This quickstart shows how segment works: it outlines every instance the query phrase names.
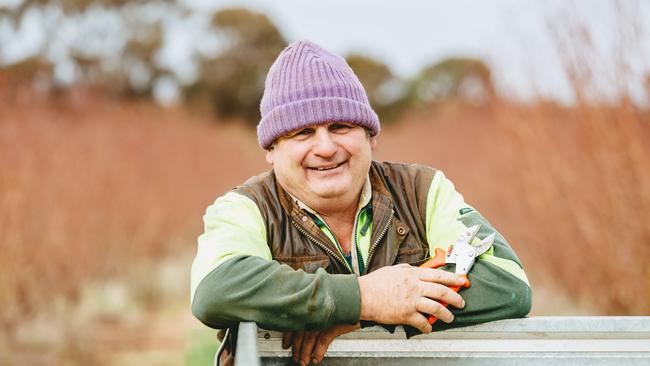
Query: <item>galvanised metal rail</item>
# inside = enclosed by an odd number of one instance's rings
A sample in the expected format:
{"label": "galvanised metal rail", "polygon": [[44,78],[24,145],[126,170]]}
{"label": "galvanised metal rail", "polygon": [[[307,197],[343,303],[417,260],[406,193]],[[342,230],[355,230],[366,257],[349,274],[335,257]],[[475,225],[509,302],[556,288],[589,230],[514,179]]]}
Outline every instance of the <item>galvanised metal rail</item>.
{"label": "galvanised metal rail", "polygon": [[[403,331],[398,330],[392,334],[381,328],[367,328],[338,337],[330,346],[321,365],[541,365],[587,365],[591,366],[610,365],[650,365],[650,317],[535,317],[497,321],[473,326],[420,335],[407,340]],[[281,332],[260,330],[254,323],[242,323],[239,328],[235,365],[293,365],[289,351],[281,349]]]}

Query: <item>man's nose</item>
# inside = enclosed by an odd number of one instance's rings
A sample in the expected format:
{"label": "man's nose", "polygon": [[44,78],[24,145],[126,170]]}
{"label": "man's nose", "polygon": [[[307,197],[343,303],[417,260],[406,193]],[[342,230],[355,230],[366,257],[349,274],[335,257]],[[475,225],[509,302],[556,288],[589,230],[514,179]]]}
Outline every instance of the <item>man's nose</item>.
{"label": "man's nose", "polygon": [[334,140],[332,135],[327,127],[323,126],[319,126],[316,130],[314,137],[314,146],[313,150],[315,154],[327,157],[332,155],[337,151],[337,146]]}

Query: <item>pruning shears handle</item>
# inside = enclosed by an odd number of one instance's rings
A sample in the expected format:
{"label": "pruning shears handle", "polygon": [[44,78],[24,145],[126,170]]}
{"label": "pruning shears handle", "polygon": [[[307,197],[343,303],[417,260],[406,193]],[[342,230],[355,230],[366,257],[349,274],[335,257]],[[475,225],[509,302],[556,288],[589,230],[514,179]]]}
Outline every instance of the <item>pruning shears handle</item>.
{"label": "pruning shears handle", "polygon": [[[434,315],[429,314],[428,316],[428,320],[429,324],[433,325],[437,319]],[[465,284],[461,287],[466,288],[470,286],[470,283],[468,279],[466,274],[460,275],[464,277],[465,277],[466,280]],[[460,290],[461,286],[448,286],[448,288],[455,292],[457,292]],[[442,301],[438,301],[442,306],[447,307],[448,305],[446,302]]]}
{"label": "pruning shears handle", "polygon": [[437,268],[446,264],[446,252],[440,248],[436,248],[435,247],[434,256],[432,257],[427,261],[419,266],[419,267],[424,268]]}
{"label": "pruning shears handle", "polygon": [[[422,268],[437,268],[442,266],[446,264],[447,252],[439,248],[435,248],[434,256],[426,262],[419,266]],[[428,318],[428,322],[432,325],[438,319],[434,316],[429,314]],[[468,279],[466,274],[462,274],[461,276],[465,277],[466,280],[462,287],[465,288],[469,287],[470,285],[469,279]],[[461,286],[448,286],[452,291],[457,292],[460,290]],[[443,306],[447,308],[448,304],[442,301],[438,302]]]}

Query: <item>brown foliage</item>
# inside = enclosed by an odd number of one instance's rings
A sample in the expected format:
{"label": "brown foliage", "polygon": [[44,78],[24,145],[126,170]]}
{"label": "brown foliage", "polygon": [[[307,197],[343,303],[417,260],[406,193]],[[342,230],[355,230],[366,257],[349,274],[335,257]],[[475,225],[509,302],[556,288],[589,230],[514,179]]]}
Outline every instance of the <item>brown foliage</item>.
{"label": "brown foliage", "polygon": [[[558,296],[568,296],[585,309],[592,309],[600,314],[646,314],[650,308],[650,272],[645,262],[650,254],[650,149],[644,142],[650,138],[650,114],[629,105],[605,106],[601,105],[565,108],[550,104],[526,107],[509,104],[495,104],[482,108],[448,104],[429,113],[412,117],[412,121],[384,130],[378,156],[382,158],[419,162],[443,169],[457,185],[460,191],[502,231],[522,258],[534,286],[545,287]],[[547,307],[533,310],[541,314],[565,313],[566,309]],[[536,297],[535,304],[549,301]]]}
{"label": "brown foliage", "polygon": [[201,213],[217,196],[239,182],[242,175],[253,174],[264,166],[252,133],[235,127],[215,129],[200,117],[193,117],[181,110],[163,110],[153,104],[121,103],[77,92],[57,99],[40,99],[35,95],[0,105],[0,239],[2,245],[0,260],[0,319],[2,327],[9,327],[39,309],[61,293],[73,299],[86,282],[98,277],[121,275],[140,259],[161,257],[173,250],[193,250],[195,237],[201,232]]}

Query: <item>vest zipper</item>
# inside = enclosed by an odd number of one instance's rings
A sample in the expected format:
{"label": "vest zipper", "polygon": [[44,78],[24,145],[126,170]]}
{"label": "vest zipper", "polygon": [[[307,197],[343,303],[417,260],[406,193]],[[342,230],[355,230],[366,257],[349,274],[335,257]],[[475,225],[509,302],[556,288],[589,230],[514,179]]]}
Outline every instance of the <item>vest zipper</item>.
{"label": "vest zipper", "polygon": [[354,273],[350,267],[344,259],[342,259],[325,245],[320,242],[309,234],[297,224],[292,220],[291,220],[293,225],[304,235],[315,244],[325,251],[342,264],[347,268],[350,273]]}
{"label": "vest zipper", "polygon": [[[350,252],[352,265],[354,270],[355,265],[359,272],[357,276],[363,275],[359,266],[359,256],[361,256],[361,260],[363,263],[363,257],[358,249],[357,227],[359,218],[363,209],[360,209],[355,217],[355,223],[354,221],[352,236],[353,236],[351,245],[352,247]],[[365,262],[364,264],[364,270],[365,268]],[[351,252],[354,251],[354,255],[353,252]]]}
{"label": "vest zipper", "polygon": [[378,244],[385,235],[392,221],[393,217],[394,210],[391,209],[391,212],[388,220],[387,223],[383,229],[379,236],[373,244],[370,249],[368,257],[368,264],[370,264],[375,249]]}

